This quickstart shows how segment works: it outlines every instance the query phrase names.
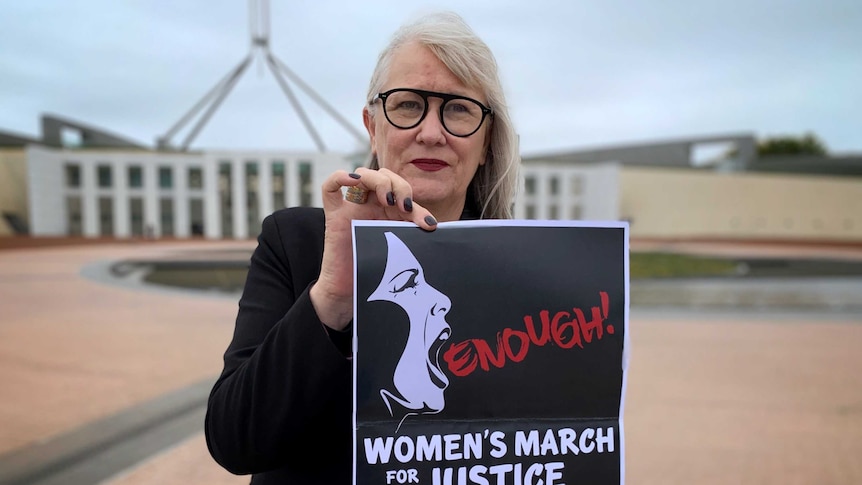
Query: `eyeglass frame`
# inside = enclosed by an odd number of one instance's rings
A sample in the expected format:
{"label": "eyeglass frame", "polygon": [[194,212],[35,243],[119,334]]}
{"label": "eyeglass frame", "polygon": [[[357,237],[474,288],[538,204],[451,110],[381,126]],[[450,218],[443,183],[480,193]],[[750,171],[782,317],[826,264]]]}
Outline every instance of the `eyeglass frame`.
{"label": "eyeglass frame", "polygon": [[[494,115],[494,111],[479,101],[465,96],[424,90],[409,88],[396,88],[385,92],[378,93],[376,97],[371,100],[371,104],[380,99],[386,120],[395,128],[406,130],[414,128],[422,123],[428,114],[430,104],[428,100],[429,97],[435,97],[442,100],[439,111],[440,120],[441,124],[446,131],[453,136],[461,138],[466,138],[476,133],[482,126],[486,117]],[[415,124],[405,127],[397,125],[389,118],[386,106],[386,98],[396,92],[401,92],[403,91],[410,92],[421,96],[424,102],[424,111]],[[476,128],[471,132],[467,134],[461,135],[453,133],[446,125],[443,114],[443,108],[451,100],[464,100],[472,102],[479,106],[482,112],[482,117]]]}

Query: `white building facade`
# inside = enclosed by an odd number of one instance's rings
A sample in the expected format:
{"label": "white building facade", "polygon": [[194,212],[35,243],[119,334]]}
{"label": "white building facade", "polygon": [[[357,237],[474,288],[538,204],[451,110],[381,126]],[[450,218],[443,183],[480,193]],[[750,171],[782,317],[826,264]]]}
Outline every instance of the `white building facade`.
{"label": "white building facade", "polygon": [[344,155],[335,153],[206,151],[196,153],[113,150],[66,150],[32,145],[27,148],[29,207],[31,234],[38,236],[135,237],[168,237],[185,238],[201,236],[211,239],[256,237],[265,216],[282,207],[322,205],[320,189],[324,178],[337,169],[351,170],[355,167]]}
{"label": "white building facade", "polygon": [[554,161],[543,161],[539,159],[526,162],[522,165],[520,180],[521,184],[514,208],[514,217],[521,219],[576,220],[618,220],[620,216],[619,202],[620,198],[620,164],[612,162],[582,164],[578,163],[562,163]]}
{"label": "white building facade", "polygon": [[[36,236],[135,237],[159,237],[224,239],[243,239],[257,237],[264,217],[278,209],[299,206],[322,206],[320,188],[326,176],[338,169],[351,171],[358,166],[355,158],[338,153],[227,151],[171,152],[99,149],[73,150],[31,145],[26,149],[31,234]],[[615,220],[619,218],[619,165],[614,163],[574,164],[533,160],[522,167],[519,193],[514,206],[516,219],[574,219]]]}

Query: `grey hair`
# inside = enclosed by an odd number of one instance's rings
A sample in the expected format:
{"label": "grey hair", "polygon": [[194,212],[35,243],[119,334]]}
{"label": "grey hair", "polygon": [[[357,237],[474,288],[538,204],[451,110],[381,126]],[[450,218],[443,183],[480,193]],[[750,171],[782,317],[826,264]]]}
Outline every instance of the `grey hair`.
{"label": "grey hair", "polygon": [[[459,15],[451,12],[441,12],[427,15],[403,26],[396,31],[386,48],[380,53],[368,90],[368,111],[373,117],[375,113],[374,99],[384,86],[394,52],[403,45],[414,42],[427,47],[465,86],[482,91],[494,114],[485,121],[491,125],[489,146],[485,165],[480,165],[468,189],[467,200],[472,201],[480,212],[480,218],[511,218],[520,161],[518,142],[509,114],[495,59],[489,48],[474,32]],[[380,164],[373,153],[368,167],[378,169]]]}

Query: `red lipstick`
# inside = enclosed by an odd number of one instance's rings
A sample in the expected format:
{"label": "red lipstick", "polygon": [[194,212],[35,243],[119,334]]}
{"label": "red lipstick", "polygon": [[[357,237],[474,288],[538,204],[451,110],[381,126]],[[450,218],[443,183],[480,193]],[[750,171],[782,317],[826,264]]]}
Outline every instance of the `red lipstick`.
{"label": "red lipstick", "polygon": [[411,163],[415,166],[421,170],[431,172],[438,171],[449,166],[447,163],[443,161],[435,159],[414,159]]}

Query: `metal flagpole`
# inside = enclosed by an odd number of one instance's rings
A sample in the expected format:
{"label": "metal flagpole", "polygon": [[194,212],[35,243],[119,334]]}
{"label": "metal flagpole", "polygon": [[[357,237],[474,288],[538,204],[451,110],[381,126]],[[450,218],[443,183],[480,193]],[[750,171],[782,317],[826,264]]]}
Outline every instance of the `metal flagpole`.
{"label": "metal flagpole", "polygon": [[180,146],[180,150],[187,151],[190,145],[235,86],[253,59],[257,56],[267,65],[293,108],[316,145],[321,152],[326,151],[326,146],[289,84],[288,79],[294,83],[329,115],[362,144],[367,144],[366,135],[351,124],[315,91],[271,52],[269,45],[270,26],[269,7],[269,0],[249,0],[249,26],[251,37],[251,45],[249,54],[211,89],[161,137],[157,138],[158,149],[172,149],[171,139],[203,110],[203,114],[194,125]]}
{"label": "metal flagpole", "polygon": [[288,99],[293,106],[303,123],[317,145],[320,152],[325,152],[326,148],[322,140],[319,136],[313,125],[287,83],[281,75],[270,53],[266,58],[271,71],[275,77]]}

